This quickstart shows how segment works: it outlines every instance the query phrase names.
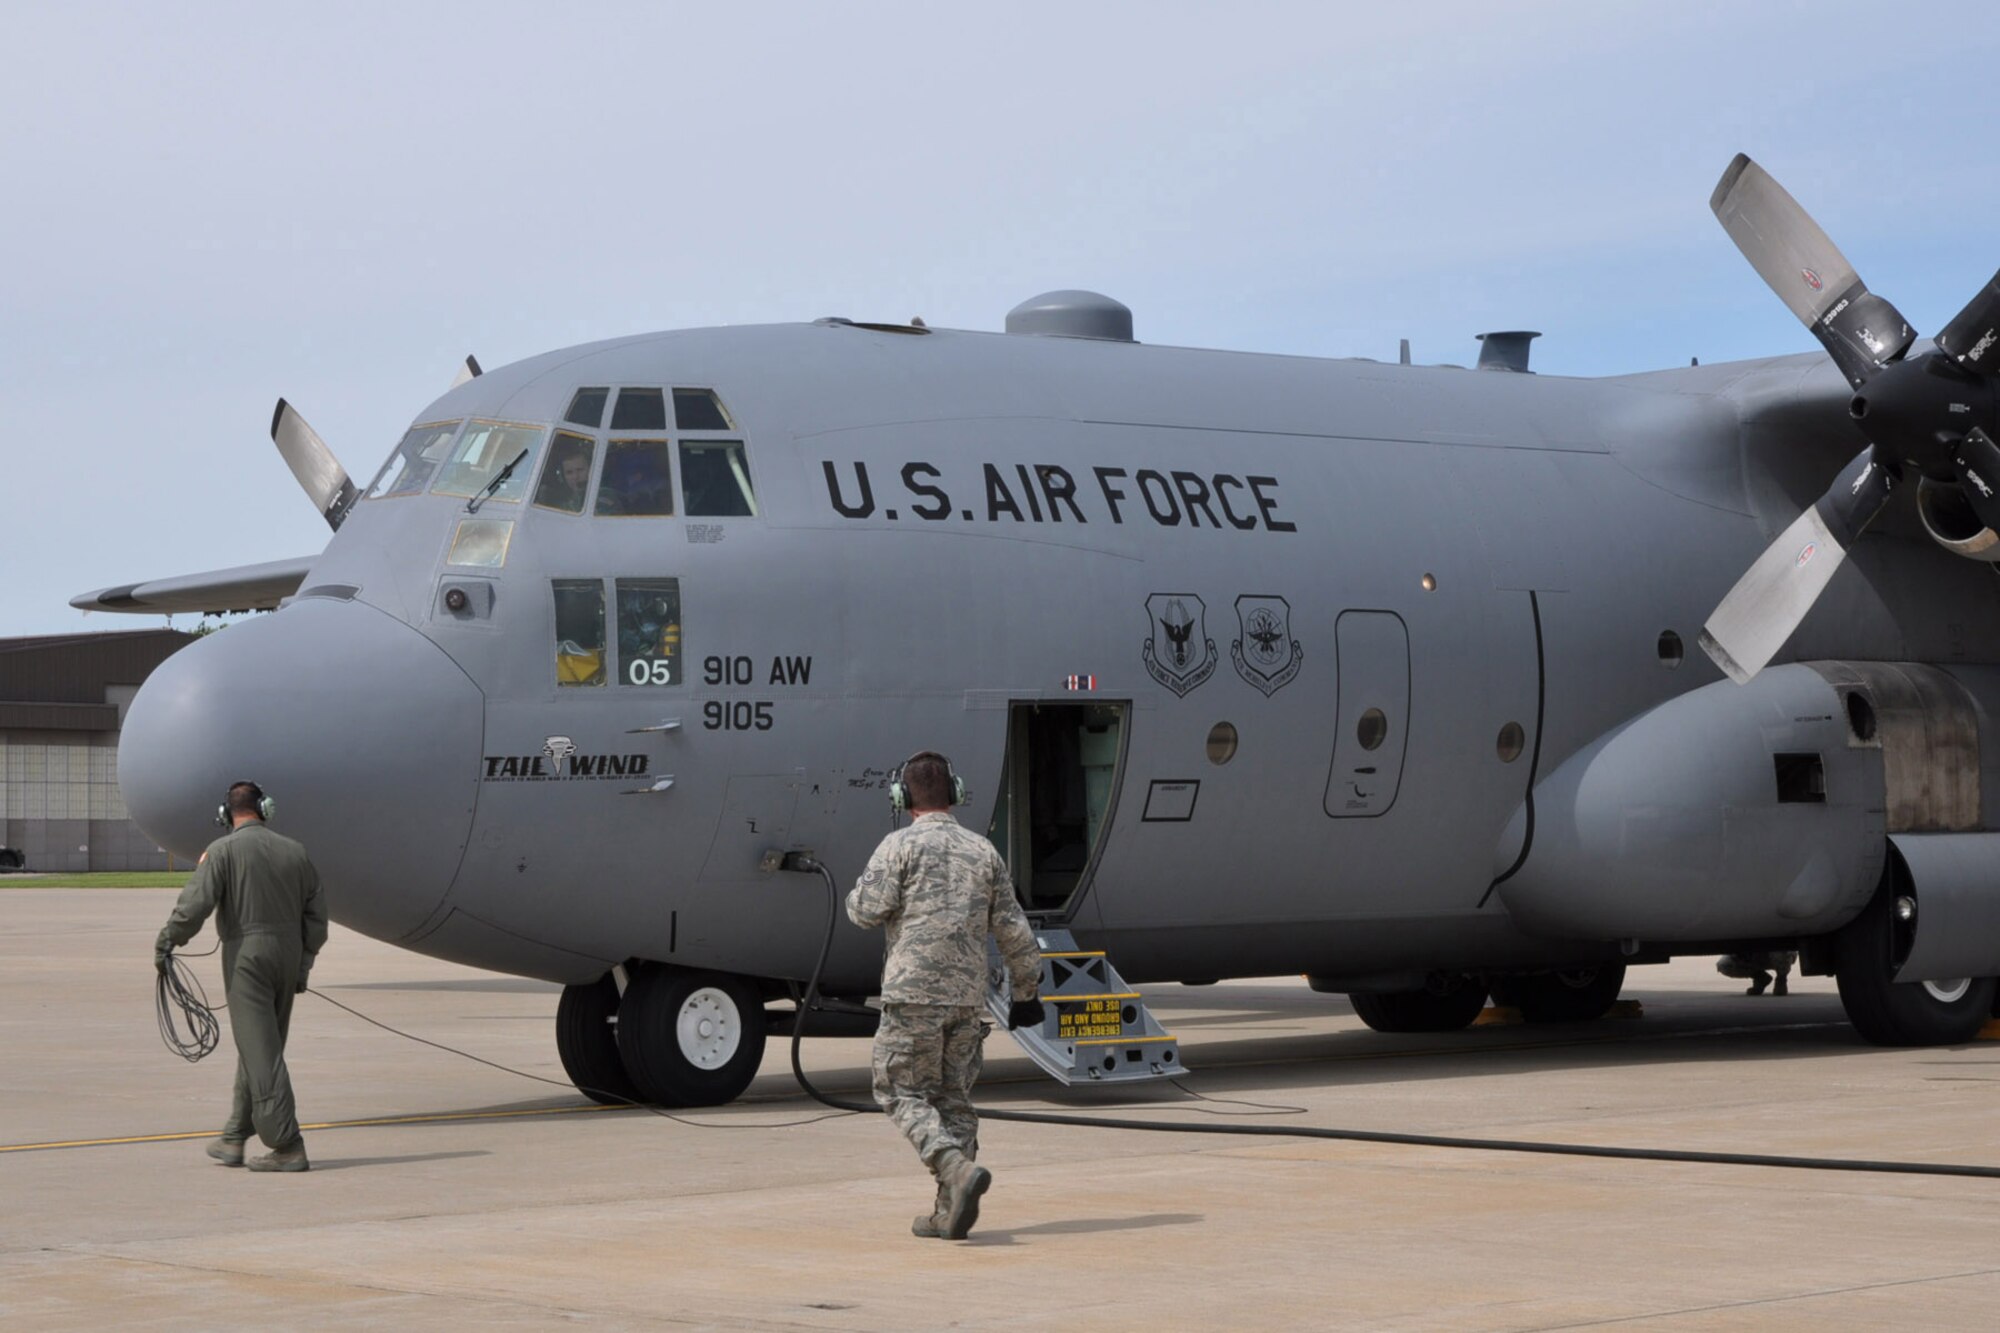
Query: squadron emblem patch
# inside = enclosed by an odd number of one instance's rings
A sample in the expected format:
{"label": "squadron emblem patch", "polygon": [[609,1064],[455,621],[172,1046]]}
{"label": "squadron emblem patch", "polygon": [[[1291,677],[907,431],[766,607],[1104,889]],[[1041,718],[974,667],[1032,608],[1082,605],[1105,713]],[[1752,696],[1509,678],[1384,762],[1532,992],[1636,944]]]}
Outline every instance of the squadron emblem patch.
{"label": "squadron emblem patch", "polygon": [[1150,634],[1141,651],[1144,665],[1153,678],[1182,698],[1209,679],[1217,666],[1218,654],[1214,640],[1206,636],[1203,601],[1193,593],[1153,594],[1146,602]]}
{"label": "squadron emblem patch", "polygon": [[1231,657],[1238,674],[1268,697],[1294,679],[1300,671],[1303,655],[1299,641],[1291,637],[1288,602],[1282,597],[1266,595],[1244,595],[1237,598],[1235,603],[1242,635],[1233,641]]}

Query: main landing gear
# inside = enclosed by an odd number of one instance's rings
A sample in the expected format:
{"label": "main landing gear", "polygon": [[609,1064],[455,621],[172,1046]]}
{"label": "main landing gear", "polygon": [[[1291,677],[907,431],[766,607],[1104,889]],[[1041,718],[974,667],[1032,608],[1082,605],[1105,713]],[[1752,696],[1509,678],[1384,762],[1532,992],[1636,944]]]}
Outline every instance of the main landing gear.
{"label": "main landing gear", "polygon": [[1482,979],[1465,974],[1432,973],[1420,990],[1392,992],[1351,992],[1348,997],[1358,1017],[1373,1031],[1392,1033],[1442,1032],[1464,1029],[1476,1018],[1486,1003],[1487,989]]}
{"label": "main landing gear", "polygon": [[1900,876],[1891,873],[1864,910],[1833,937],[1833,958],[1839,993],[1850,1022],[1865,1039],[1880,1046],[1956,1045],[1971,1040],[1993,1011],[1996,981],[1991,977],[1897,983],[1893,978],[1912,945],[1915,904]]}
{"label": "main landing gear", "polygon": [[1348,995],[1358,1017],[1374,1031],[1389,1033],[1446,1032],[1465,1028],[1479,1015],[1490,994],[1493,1004],[1517,1008],[1524,1022],[1535,1024],[1592,1021],[1607,1014],[1620,993],[1626,970],[1622,962],[1560,969],[1537,973],[1483,977],[1469,974],[1432,973],[1423,989],[1394,992],[1353,992]]}
{"label": "main landing gear", "polygon": [[1495,1004],[1517,1008],[1526,1023],[1537,1024],[1591,1021],[1606,1016],[1621,991],[1626,972],[1624,963],[1609,963],[1491,979],[1491,992]]}
{"label": "main landing gear", "polygon": [[557,1012],[557,1045],[566,1073],[584,1094],[601,1103],[650,1102],[668,1106],[712,1106],[731,1102],[746,1089],[761,1063],[766,1039],[766,1019],[761,996],[753,982],[731,975],[648,963],[636,965],[621,996],[611,975],[589,984],[566,986]]}

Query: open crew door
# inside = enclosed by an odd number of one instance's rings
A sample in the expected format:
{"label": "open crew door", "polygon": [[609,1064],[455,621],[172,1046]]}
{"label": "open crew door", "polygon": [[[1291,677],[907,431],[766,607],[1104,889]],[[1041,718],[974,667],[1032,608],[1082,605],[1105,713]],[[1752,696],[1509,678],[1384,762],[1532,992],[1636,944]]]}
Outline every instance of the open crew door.
{"label": "open crew door", "polygon": [[1087,703],[1016,702],[1011,708],[1006,759],[989,835],[1012,870],[1017,895],[1031,917],[1054,920],[1065,918],[1096,864],[1114,811],[1127,741],[1128,703],[1094,701]]}
{"label": "open crew door", "polygon": [[[1177,1040],[1152,1016],[1139,992],[1127,985],[1103,951],[1084,948],[1058,923],[1067,919],[1095,873],[1117,802],[1128,741],[1129,704],[1122,702],[1058,703],[1025,701],[1012,704],[1005,763],[989,834],[1012,870],[1016,893],[1034,922],[1042,957],[1039,994],[1043,1002],[1043,1022],[1011,1030],[1010,1035],[1038,1066],[1065,1085],[1083,1081],[1124,1082],[1169,1077],[1181,1071]],[[1011,998],[1007,974],[990,944],[988,1011],[1004,1023]]]}

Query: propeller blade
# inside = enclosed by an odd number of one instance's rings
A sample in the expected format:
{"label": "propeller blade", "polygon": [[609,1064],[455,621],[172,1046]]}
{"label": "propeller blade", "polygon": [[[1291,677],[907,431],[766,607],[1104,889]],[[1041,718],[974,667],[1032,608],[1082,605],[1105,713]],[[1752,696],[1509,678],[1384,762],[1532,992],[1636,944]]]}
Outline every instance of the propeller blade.
{"label": "propeller blade", "polygon": [[460,368],[451,386],[454,389],[480,376],[483,372],[475,356],[468,354]]}
{"label": "propeller blade", "polygon": [[1886,503],[1898,478],[1879,463],[1872,445],[1849,464],[1825,495],[1804,511],[1752,564],[1708,619],[1698,640],[1705,651],[1733,680],[1744,684],[1761,671],[1801,623],[1845,558],[1854,541]]}
{"label": "propeller blade", "polygon": [[1937,345],[1963,367],[1980,374],[1992,374],[2000,369],[2000,272],[1936,336]]}
{"label": "propeller blade", "polygon": [[277,400],[271,430],[273,441],[296,479],[333,530],[337,530],[358,495],[357,489],[344,468],[326,444],[285,399]]}
{"label": "propeller blade", "polygon": [[1711,208],[1736,245],[1768,285],[1821,342],[1852,385],[1858,387],[1880,367],[1903,356],[1916,335],[1891,303],[1869,292],[1850,263],[1821,228],[1773,178],[1747,156],[1739,153],[1723,174],[1711,198]]}

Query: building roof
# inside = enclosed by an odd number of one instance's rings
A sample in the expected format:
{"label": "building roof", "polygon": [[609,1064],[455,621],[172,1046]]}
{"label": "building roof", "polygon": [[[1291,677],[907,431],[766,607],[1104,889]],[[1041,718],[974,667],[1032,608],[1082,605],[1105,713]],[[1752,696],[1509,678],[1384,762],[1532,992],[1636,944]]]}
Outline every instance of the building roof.
{"label": "building roof", "polygon": [[[17,728],[32,726],[107,730],[116,728],[116,709],[109,710],[110,722],[103,722],[108,686],[137,686],[166,658],[199,636],[162,628],[156,629],[0,639],[0,711],[0,725]],[[35,715],[72,720],[31,722],[13,720],[20,705],[84,707],[89,713],[52,712]]]}

